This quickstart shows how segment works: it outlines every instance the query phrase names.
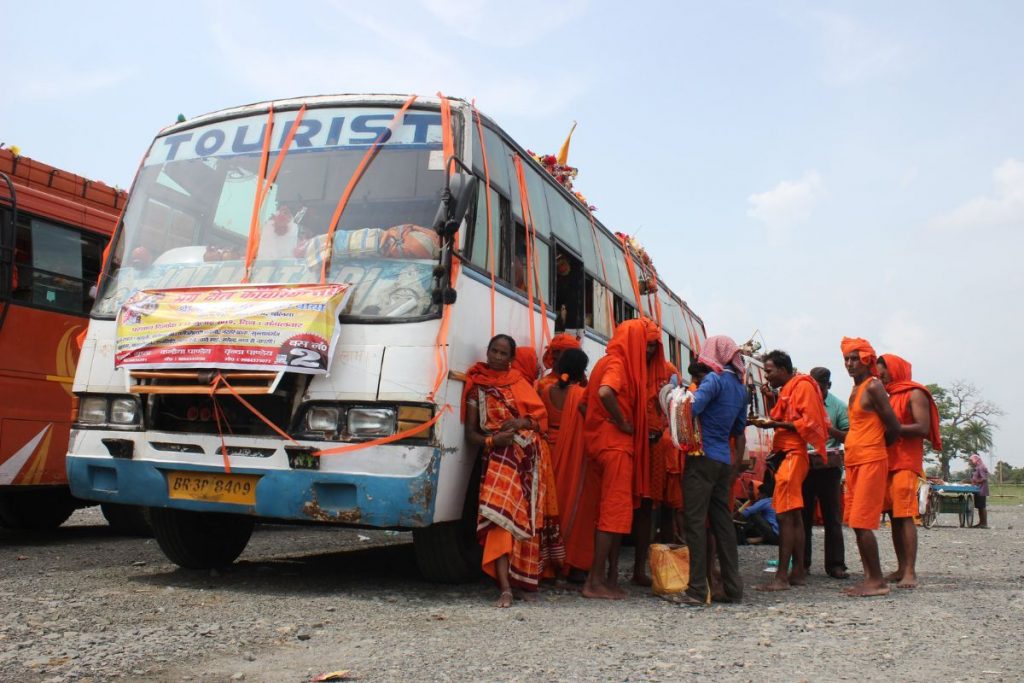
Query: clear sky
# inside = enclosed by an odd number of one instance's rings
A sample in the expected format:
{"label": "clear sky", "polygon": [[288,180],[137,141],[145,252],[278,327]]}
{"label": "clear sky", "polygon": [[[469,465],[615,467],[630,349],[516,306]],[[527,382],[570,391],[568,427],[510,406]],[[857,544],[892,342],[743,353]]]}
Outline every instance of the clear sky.
{"label": "clear sky", "polygon": [[1018,2],[655,2],[432,0],[387,2],[317,2],[29,3],[1,0],[4,29],[0,140],[44,162],[127,188],[152,135],[182,112],[188,117],[233,105],[291,96],[351,92],[438,92],[472,99],[523,145],[539,152],[556,152],[573,120],[579,121],[568,162],[581,170],[576,183],[610,228],[638,234],[667,282],[703,317],[709,334],[726,333],[741,341],[759,329],[768,347],[788,350],[802,370],[821,364],[833,369],[834,393],[845,398],[849,389],[838,348],[842,335],[867,337],[880,352],[895,352],[911,361],[918,382],[971,381],[1006,411],[996,435],[995,457],[1024,466],[1024,394],[1014,348],[1024,337],[1022,258],[1024,250],[1024,5]]}

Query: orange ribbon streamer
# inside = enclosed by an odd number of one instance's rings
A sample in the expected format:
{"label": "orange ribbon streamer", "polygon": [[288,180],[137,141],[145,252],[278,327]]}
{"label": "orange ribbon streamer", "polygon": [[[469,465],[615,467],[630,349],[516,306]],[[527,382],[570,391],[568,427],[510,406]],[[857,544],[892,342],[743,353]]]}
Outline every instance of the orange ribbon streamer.
{"label": "orange ribbon streamer", "polygon": [[[261,236],[261,232],[258,224],[259,216],[266,198],[275,181],[294,138],[306,110],[304,103],[299,110],[296,119],[290,127],[283,144],[269,175],[263,183],[261,179],[262,188],[258,183],[253,216],[253,221],[250,226],[249,241],[247,245],[246,260],[243,273],[242,283],[248,283],[250,278],[252,265],[258,253]],[[272,133],[272,119],[266,126],[266,139],[264,143],[264,152],[265,156],[261,161],[261,169],[265,170],[268,160],[269,140]]]}
{"label": "orange ribbon streamer", "polygon": [[[451,312],[451,306],[445,304],[442,297],[442,314],[435,345],[435,358],[436,372],[433,386],[427,397],[432,403],[448,371],[447,336],[450,324]],[[437,95],[440,99],[440,106],[442,122],[442,148],[445,154],[445,168],[450,169],[454,158],[454,143],[451,126],[451,114],[448,99],[439,91]],[[458,258],[453,248],[450,269],[450,286],[454,289],[457,280],[459,268]],[[453,245],[458,233],[452,239]]]}
{"label": "orange ribbon streamer", "polygon": [[432,427],[440,418],[443,414],[452,410],[451,405],[447,404],[428,421],[419,425],[387,437],[385,437],[365,442],[316,451],[312,455],[316,456],[331,455],[335,455],[363,449],[369,447],[388,444],[403,439],[411,437]]}
{"label": "orange ribbon streamer", "polygon": [[[259,199],[262,195],[266,176],[270,145],[273,129],[274,112],[272,102],[268,108],[268,117],[265,125],[264,136],[254,201],[247,244],[246,259],[246,264],[250,264],[255,258],[258,243],[260,203]],[[242,278],[243,283],[248,282],[247,271]]]}
{"label": "orange ribbon streamer", "polygon": [[629,279],[635,296],[640,317],[645,315],[642,298],[640,294],[639,285],[632,256],[625,236],[620,236],[619,238],[622,248]]}
{"label": "orange ribbon streamer", "polygon": [[488,257],[488,269],[490,273],[490,335],[493,339],[496,333],[495,318],[496,303],[495,264],[492,225],[489,166],[481,118],[475,106],[475,99],[471,106],[477,130],[485,178],[485,198]]}
{"label": "orange ribbon streamer", "polygon": [[403,105],[385,130],[381,132],[364,155],[345,188],[332,215],[324,245],[325,252],[322,263],[320,283],[325,284],[328,271],[333,254],[333,239],[342,215],[354,190],[370,164],[379,152],[384,141],[391,135],[406,111],[416,99],[417,95],[411,95]]}
{"label": "orange ribbon streamer", "polygon": [[[588,207],[587,212],[594,239],[595,250],[598,256],[601,267],[604,282],[608,284],[608,277],[595,220],[592,213]],[[602,285],[605,291],[606,304],[606,308],[609,318],[609,330],[614,332],[615,326],[614,309],[612,296],[608,285]]]}

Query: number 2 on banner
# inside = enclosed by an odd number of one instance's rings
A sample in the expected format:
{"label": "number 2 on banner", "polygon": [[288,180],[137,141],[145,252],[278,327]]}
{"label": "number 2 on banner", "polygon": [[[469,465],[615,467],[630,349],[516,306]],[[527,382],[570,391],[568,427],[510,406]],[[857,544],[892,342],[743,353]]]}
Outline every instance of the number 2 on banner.
{"label": "number 2 on banner", "polygon": [[320,368],[322,363],[321,358],[323,357],[317,352],[312,350],[299,348],[292,348],[289,352],[287,365],[308,368]]}

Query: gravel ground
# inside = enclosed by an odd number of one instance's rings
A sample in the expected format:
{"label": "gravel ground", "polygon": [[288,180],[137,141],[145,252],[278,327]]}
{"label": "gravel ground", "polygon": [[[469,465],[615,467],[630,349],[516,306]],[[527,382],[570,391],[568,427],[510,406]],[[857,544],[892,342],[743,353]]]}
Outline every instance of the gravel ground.
{"label": "gravel ground", "polygon": [[[821,575],[821,529],[816,529],[815,571],[807,586],[777,595],[752,591],[775,547],[740,547],[741,566],[748,588],[743,604],[698,609],[674,606],[637,588],[625,602],[586,601],[571,591],[549,590],[536,602],[498,611],[491,606],[498,592],[486,582],[461,586],[428,585],[416,576],[408,535],[324,528],[260,526],[238,564],[222,572],[184,571],[167,562],[153,540],[116,537],[109,532],[96,508],[79,511],[59,531],[41,535],[0,531],[0,681],[304,681],[319,672],[348,669],[361,681],[675,681],[710,675],[714,680],[773,680],[1018,681],[1023,679],[1017,648],[1024,619],[1024,507],[994,507],[989,531],[959,529],[953,515],[941,515],[939,527],[921,530],[920,588],[880,598],[851,600],[840,593],[843,583]],[[878,532],[885,567],[894,567],[890,533]],[[847,530],[847,560],[851,568],[860,568],[851,531]]]}

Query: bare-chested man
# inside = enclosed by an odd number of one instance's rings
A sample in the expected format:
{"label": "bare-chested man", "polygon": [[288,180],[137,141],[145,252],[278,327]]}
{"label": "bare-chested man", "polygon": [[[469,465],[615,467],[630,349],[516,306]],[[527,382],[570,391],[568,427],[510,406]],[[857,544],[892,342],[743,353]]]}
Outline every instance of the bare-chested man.
{"label": "bare-chested man", "polygon": [[919,479],[924,476],[923,464],[924,438],[928,439],[936,450],[942,450],[938,411],[931,394],[926,387],[912,380],[912,367],[909,362],[893,354],[883,354],[878,360],[879,376],[889,395],[890,404],[900,423],[900,438],[888,448],[889,470],[886,503],[892,519],[892,537],[898,565],[896,570],[885,577],[889,581],[897,581],[897,588],[913,588],[917,587],[916,562],[918,539],[914,518],[919,514],[918,489]]}
{"label": "bare-chested man", "polygon": [[846,491],[844,521],[854,530],[864,570],[864,580],[844,592],[855,597],[887,595],[890,589],[881,571],[877,541],[873,530],[878,528],[884,505],[888,471],[887,445],[894,444],[900,433],[900,426],[878,374],[875,351],[865,339],[844,337],[841,345],[845,366],[854,383],[849,402],[849,430],[845,441]]}

